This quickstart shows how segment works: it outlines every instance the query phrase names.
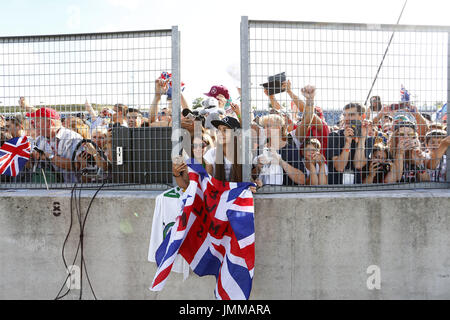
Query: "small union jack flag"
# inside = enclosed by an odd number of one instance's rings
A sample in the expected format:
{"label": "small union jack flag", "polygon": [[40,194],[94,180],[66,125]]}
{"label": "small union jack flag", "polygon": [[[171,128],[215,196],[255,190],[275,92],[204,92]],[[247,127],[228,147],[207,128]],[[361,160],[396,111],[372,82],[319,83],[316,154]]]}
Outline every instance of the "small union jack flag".
{"label": "small union jack flag", "polygon": [[14,138],[6,142],[1,146],[0,151],[0,174],[15,177],[23,168],[27,162],[30,158],[31,146],[26,136]]}
{"label": "small union jack flag", "polygon": [[401,87],[400,93],[401,95],[401,100],[402,102],[406,102],[410,101],[410,93],[405,88],[402,84]]}
{"label": "small union jack flag", "polygon": [[[167,72],[162,72],[160,77],[163,81],[164,80],[169,83],[169,87],[167,93],[168,98],[171,99],[172,97],[172,79],[171,81],[172,74]],[[185,88],[185,84],[182,82],[181,83],[181,91],[183,92]]]}

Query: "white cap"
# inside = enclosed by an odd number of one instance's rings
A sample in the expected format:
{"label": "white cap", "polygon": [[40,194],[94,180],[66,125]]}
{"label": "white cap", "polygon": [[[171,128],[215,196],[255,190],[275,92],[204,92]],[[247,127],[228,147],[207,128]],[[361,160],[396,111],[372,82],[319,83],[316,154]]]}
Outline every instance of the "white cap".
{"label": "white cap", "polygon": [[202,105],[205,109],[210,108],[218,107],[218,100],[214,98],[210,97],[202,101]]}

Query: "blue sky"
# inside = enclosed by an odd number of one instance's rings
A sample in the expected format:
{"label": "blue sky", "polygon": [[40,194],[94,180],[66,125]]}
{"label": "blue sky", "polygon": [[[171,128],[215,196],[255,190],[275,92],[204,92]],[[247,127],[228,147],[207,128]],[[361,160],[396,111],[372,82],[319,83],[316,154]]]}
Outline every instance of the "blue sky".
{"label": "blue sky", "polygon": [[[246,14],[251,19],[379,23],[395,23],[405,0],[386,0],[370,1],[342,0],[338,1],[332,0],[240,1],[236,0],[222,1],[208,0],[172,1],[118,0],[83,0],[79,1],[67,0],[8,0],[1,3],[0,36],[42,34],[76,33],[131,30],[166,29],[177,24],[181,32],[182,42],[181,52],[182,64],[182,79],[186,84],[185,96],[190,100],[208,91],[211,85],[222,84],[228,86],[234,98],[238,94],[234,88],[236,83],[226,71],[230,66],[238,67],[239,63],[239,27],[241,16]],[[448,24],[449,0],[409,0],[401,24],[432,24],[443,25]]]}

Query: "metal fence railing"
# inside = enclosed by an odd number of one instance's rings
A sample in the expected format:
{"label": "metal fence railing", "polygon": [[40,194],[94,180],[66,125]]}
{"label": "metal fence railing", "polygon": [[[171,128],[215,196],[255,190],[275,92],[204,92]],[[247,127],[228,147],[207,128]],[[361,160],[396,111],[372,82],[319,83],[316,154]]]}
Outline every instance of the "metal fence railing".
{"label": "metal fence railing", "polygon": [[[171,152],[172,148],[171,138],[172,128],[179,127],[180,84],[179,77],[179,34],[177,26],[167,30],[135,31],[127,32],[37,36],[0,37],[0,104],[2,143],[16,137],[26,136],[31,145],[31,158],[17,176],[1,174],[0,188],[72,188],[75,184],[88,188],[104,185],[113,188],[140,189],[165,189],[172,184]],[[10,164],[0,170],[15,170],[21,165],[20,161]],[[20,148],[22,140],[14,140]]]}
{"label": "metal fence railing", "polygon": [[[39,188],[106,187],[120,189],[162,190],[179,183],[186,185],[171,162],[175,155],[183,163],[192,152],[213,177],[257,182],[262,187],[259,192],[297,192],[428,188],[449,188],[450,175],[446,160],[450,154],[447,122],[450,87],[450,27],[266,21],[255,21],[243,16],[241,23],[241,97],[233,102],[226,87],[213,86],[204,101],[198,103],[199,109],[191,110],[181,95],[179,31],[177,27],[165,30],[65,35],[0,37],[0,123],[1,143],[10,152],[19,154],[14,162],[6,163],[9,156],[0,152],[0,189]],[[26,145],[25,135],[30,143],[31,157],[18,174],[10,174],[24,163],[17,150]],[[220,136],[222,131],[226,134],[232,131],[235,136],[231,140]],[[236,140],[234,148],[227,144]],[[192,143],[188,147],[179,141]]]}
{"label": "metal fence railing", "polygon": [[242,120],[247,144],[243,153],[245,161],[244,178],[261,180],[264,186],[259,192],[292,192],[430,188],[449,188],[450,176],[446,160],[449,155],[448,147],[447,106],[450,95],[450,26],[376,25],[340,23],[257,21],[241,17],[241,56]]}

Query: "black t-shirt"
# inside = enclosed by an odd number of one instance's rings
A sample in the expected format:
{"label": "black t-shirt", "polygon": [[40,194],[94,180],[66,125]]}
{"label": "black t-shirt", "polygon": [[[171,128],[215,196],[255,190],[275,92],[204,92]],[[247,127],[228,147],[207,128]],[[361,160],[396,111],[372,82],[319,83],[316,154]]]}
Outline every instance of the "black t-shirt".
{"label": "black t-shirt", "polygon": [[[344,130],[339,130],[339,131],[331,133],[328,137],[327,155],[328,167],[328,184],[343,184],[343,172],[336,172],[332,158],[341,154],[345,145],[345,139]],[[350,151],[349,159],[344,171],[348,172],[355,174],[355,184],[359,184],[362,183],[362,170],[358,169],[355,169],[353,160],[356,152],[357,145],[355,141],[356,140],[352,140]],[[374,137],[367,137],[365,144],[365,154],[367,159],[368,159],[373,147],[374,141]]]}
{"label": "black t-shirt", "polygon": [[[280,149],[279,152],[282,159],[295,168],[300,170],[304,173],[306,171],[302,160],[300,156],[300,151],[297,147],[291,136],[288,136],[288,138],[286,146]],[[283,169],[283,185],[297,185],[289,177],[287,173]]]}

